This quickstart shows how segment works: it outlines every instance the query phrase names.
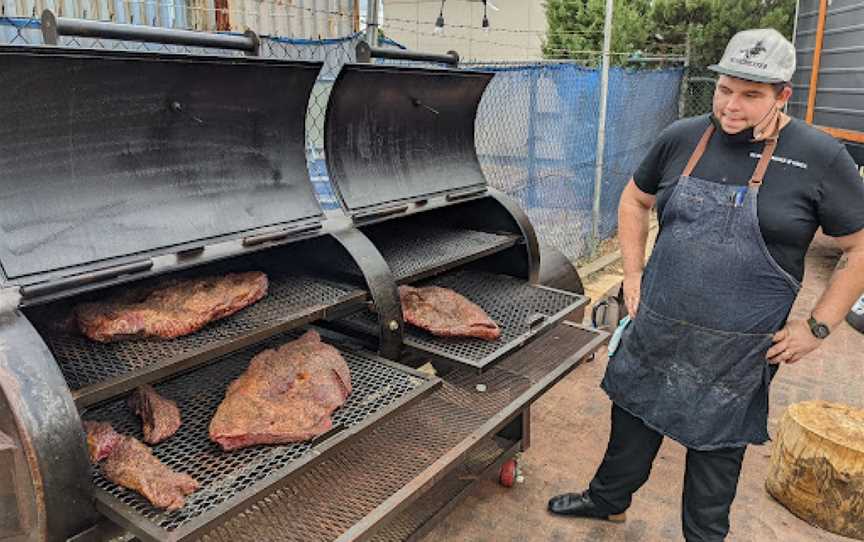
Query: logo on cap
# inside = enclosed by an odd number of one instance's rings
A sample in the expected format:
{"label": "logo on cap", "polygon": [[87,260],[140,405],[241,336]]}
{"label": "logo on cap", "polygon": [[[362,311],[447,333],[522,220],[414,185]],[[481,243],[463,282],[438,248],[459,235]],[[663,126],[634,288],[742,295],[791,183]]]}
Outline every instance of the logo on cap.
{"label": "logo on cap", "polygon": [[729,59],[730,62],[745,66],[763,70],[766,70],[768,67],[767,63],[752,60],[753,58],[758,56],[767,51],[763,44],[762,39],[753,45],[752,47],[740,49],[739,52],[743,57],[733,57]]}
{"label": "logo on cap", "polygon": [[749,48],[741,49],[740,52],[744,54],[745,58],[749,60],[754,57],[758,56],[762,53],[767,51],[763,44],[762,40],[758,41],[753,47]]}

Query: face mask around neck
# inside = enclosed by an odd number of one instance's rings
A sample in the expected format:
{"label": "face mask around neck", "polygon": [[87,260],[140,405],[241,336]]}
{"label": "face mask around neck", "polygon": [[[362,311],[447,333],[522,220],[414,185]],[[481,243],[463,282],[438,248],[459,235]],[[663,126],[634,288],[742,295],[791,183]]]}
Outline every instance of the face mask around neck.
{"label": "face mask around neck", "polygon": [[730,134],[724,131],[720,122],[713,113],[710,116],[710,121],[714,124],[715,132],[719,134],[724,142],[728,144],[740,144],[751,143],[755,138],[754,127],[750,127],[734,134]]}

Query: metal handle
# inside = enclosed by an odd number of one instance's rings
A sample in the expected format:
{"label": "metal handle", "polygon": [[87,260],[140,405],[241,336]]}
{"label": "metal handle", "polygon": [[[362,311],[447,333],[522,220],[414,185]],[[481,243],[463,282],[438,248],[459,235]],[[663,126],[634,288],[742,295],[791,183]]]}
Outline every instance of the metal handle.
{"label": "metal handle", "polygon": [[[605,317],[606,311],[608,307],[608,299],[604,299],[595,304],[592,308],[591,321],[593,326],[596,328],[602,327],[599,322],[603,321],[605,326]],[[601,309],[603,310],[602,314],[600,313]],[[600,314],[600,318],[598,318],[598,314]]]}
{"label": "metal handle", "polygon": [[539,327],[548,320],[548,316],[540,313],[535,313],[527,318],[527,323],[529,327],[532,331]]}
{"label": "metal handle", "polygon": [[282,230],[243,238],[242,243],[243,247],[250,247],[273,242],[281,241],[290,237],[295,237],[316,232],[322,229],[322,224],[315,224],[313,225],[294,229]]}
{"label": "metal handle", "polygon": [[481,188],[465,192],[447,194],[446,201],[450,202],[457,201],[474,197],[479,196],[484,194],[488,191],[486,187]]}
{"label": "metal handle", "polygon": [[59,45],[59,36],[64,35],[178,45],[219,48],[244,51],[248,56],[258,56],[260,41],[256,33],[248,30],[242,35],[221,34],[126,24],[110,23],[80,19],[58,17],[49,9],[42,12],[41,23],[44,44]]}
{"label": "metal handle", "polygon": [[456,67],[460,60],[459,54],[455,51],[448,51],[445,55],[397,49],[373,47],[365,42],[359,42],[356,47],[356,54],[357,62],[366,63],[370,63],[372,58],[379,58],[411,61],[441,63]]}
{"label": "metal handle", "polygon": [[402,205],[383,209],[376,209],[366,212],[357,212],[352,217],[356,222],[373,220],[403,213],[408,210],[408,205]]}

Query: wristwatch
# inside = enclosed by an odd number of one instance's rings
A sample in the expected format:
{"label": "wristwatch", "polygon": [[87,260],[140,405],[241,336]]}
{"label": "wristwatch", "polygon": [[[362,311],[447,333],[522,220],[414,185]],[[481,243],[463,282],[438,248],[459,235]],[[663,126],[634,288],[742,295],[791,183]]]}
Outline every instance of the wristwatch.
{"label": "wristwatch", "polygon": [[828,325],[816,320],[811,313],[807,322],[813,335],[819,339],[824,339],[829,336],[831,331]]}

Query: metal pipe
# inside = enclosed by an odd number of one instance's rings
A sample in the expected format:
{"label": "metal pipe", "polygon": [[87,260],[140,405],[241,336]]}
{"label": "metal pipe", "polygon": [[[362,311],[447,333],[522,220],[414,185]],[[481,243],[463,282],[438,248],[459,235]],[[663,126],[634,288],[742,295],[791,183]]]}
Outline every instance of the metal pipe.
{"label": "metal pipe", "polygon": [[378,0],[367,0],[367,8],[366,27],[365,40],[373,49],[378,43],[377,39],[378,17]]}
{"label": "metal pipe", "polygon": [[441,63],[453,66],[457,66],[459,62],[460,58],[457,52],[453,51],[449,51],[445,54],[437,54],[389,48],[370,47],[366,42],[359,42],[356,48],[357,61],[363,63],[371,62],[371,58],[380,58],[411,61]]}
{"label": "metal pipe", "polygon": [[605,16],[600,99],[595,167],[594,198],[592,212],[592,242],[596,245],[599,241],[600,201],[604,161],[608,91],[610,54],[613,12],[614,8],[614,0],[606,0],[606,11]]}
{"label": "metal pipe", "polygon": [[49,10],[45,10],[42,15],[41,22],[44,44],[58,45],[60,35],[64,35],[145,42],[239,50],[252,54],[257,54],[259,43],[258,35],[249,30],[243,35],[229,35],[136,25],[109,23],[79,19],[57,17]]}
{"label": "metal pipe", "polygon": [[685,116],[687,99],[689,90],[690,74],[689,74],[691,50],[690,43],[690,25],[688,24],[687,34],[685,37],[685,50],[683,75],[680,89],[678,114],[679,118],[683,118]]}

